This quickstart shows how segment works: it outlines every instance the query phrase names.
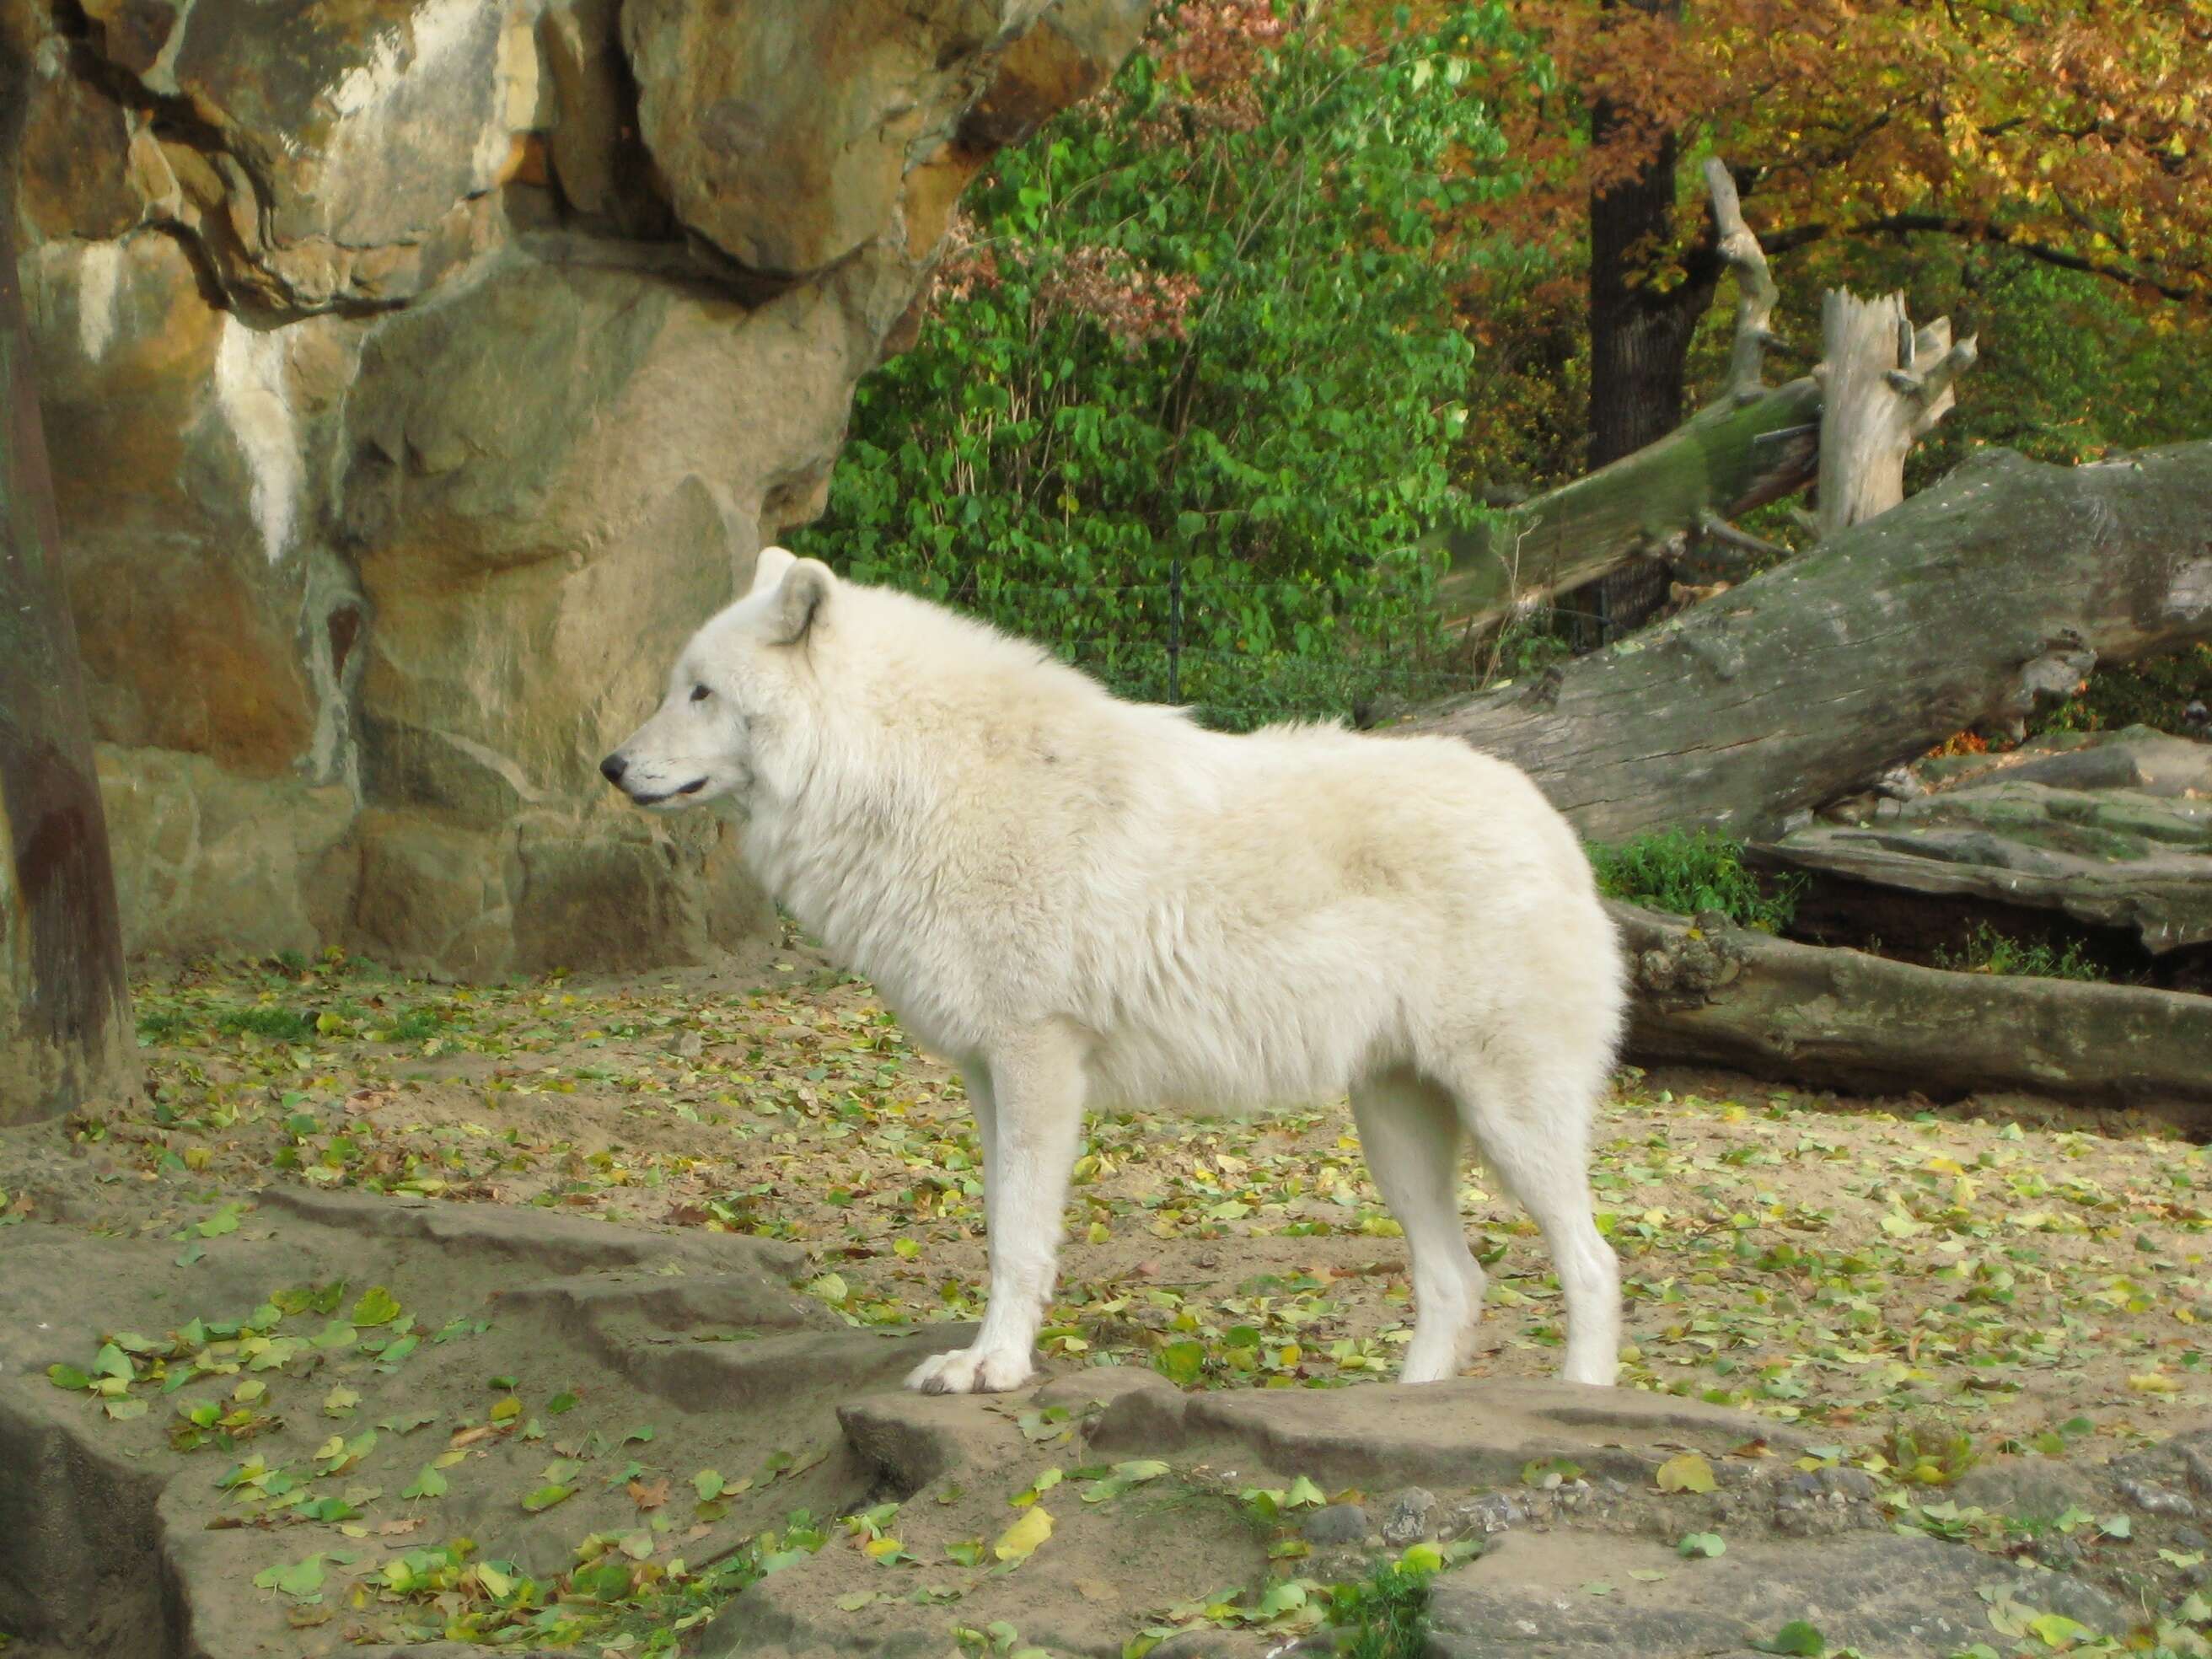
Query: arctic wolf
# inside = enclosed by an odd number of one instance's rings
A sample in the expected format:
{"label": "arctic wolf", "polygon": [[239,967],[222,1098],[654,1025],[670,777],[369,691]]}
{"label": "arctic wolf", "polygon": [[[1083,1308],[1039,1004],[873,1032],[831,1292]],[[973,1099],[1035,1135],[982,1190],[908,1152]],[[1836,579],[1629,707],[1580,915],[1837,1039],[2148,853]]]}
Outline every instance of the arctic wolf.
{"label": "arctic wolf", "polygon": [[1243,737],[1204,731],[1178,710],[1124,702],[1039,648],[915,598],[839,579],[822,562],[764,550],[749,593],[706,623],[682,652],[661,706],[601,766],[637,805],[665,811],[716,801],[742,817],[744,854],[760,879],[831,952],[871,979],[913,1037],[960,1067],[984,1156],[990,1299],[974,1345],[926,1360],[908,1380],[924,1392],[1005,1391],[1031,1378],[1033,1342],[1054,1286],[1062,1212],[1085,1108],[1259,1106],[1349,1095],[1368,1165],[1407,1237],[1417,1310],[1402,1381],[1444,1379],[1468,1360],[1486,1278],[1467,1244],[1455,1200],[1466,1138],[1542,1228],[1565,1300],[1565,1378],[1606,1385],[1616,1376],[1620,1302],[1616,1259],[1594,1224],[1585,1170],[1595,1109],[1608,1076],[1625,1003],[1619,947],[1577,837],[1520,770],[1451,739],[1359,735],[1334,726],[1275,727]]}

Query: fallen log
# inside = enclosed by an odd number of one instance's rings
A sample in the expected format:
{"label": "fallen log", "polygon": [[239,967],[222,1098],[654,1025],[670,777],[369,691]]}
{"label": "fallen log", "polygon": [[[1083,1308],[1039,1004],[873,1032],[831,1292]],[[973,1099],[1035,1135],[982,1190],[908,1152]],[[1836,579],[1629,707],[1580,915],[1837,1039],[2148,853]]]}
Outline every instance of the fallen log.
{"label": "fallen log", "polygon": [[1660,826],[1709,827],[1747,838],[1778,830],[1790,816],[1864,786],[1894,764],[1969,726],[2016,722],[2041,696],[2069,695],[2097,662],[2127,662],[2212,638],[2212,544],[2204,514],[2212,495],[2212,443],[2197,441],[2075,468],[2039,465],[2008,452],[1985,452],[1929,489],[1660,626],[1541,675],[1409,720],[1410,728],[1449,733],[1522,765],[1588,839],[1617,842]]}
{"label": "fallen log", "polygon": [[1796,493],[1814,480],[1822,390],[1807,376],[1711,412],[1712,419],[1694,419],[1656,442],[1527,503],[1481,530],[1451,538],[1452,568],[1440,584],[1439,601],[1449,627],[1485,634],[1521,608],[1589,582],[1703,528]]}
{"label": "fallen log", "polygon": [[2212,998],[2129,986],[1951,971],[1895,962],[1857,951],[1802,945],[1736,927],[1717,914],[1685,919],[1617,902],[1607,905],[1625,938],[1635,997],[1626,1053],[1639,1063],[1693,1061],[1836,1091],[1912,1090],[1935,1098],[1990,1091],[2021,1091],[2074,1103],[2168,1111],[2194,1131],[2212,1130]]}

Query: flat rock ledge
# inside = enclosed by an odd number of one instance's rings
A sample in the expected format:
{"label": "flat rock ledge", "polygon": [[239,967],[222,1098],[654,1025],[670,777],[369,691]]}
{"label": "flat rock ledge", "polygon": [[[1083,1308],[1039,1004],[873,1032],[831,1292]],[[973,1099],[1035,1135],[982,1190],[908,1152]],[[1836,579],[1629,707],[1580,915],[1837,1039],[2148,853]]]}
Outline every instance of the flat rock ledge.
{"label": "flat rock ledge", "polygon": [[[803,1509],[818,1523],[868,1509],[898,1548],[871,1555],[844,1527],[750,1587],[684,1640],[695,1659],[943,1659],[958,1629],[1010,1628],[1046,1654],[1119,1659],[1133,1636],[1157,1632],[1160,1659],[1332,1652],[1334,1638],[1316,1623],[1222,1627],[1223,1608],[1254,1609],[1273,1584],[1353,1582],[1422,1543],[1458,1547],[1432,1586],[1426,1651],[1440,1659],[1736,1654],[1796,1620],[1884,1659],[1940,1659],[2045,1613],[2125,1636],[2140,1606],[2195,1583],[2202,1555],[2197,1508],[2212,1500],[2212,1435],[2185,1436],[2107,1464],[2026,1459],[1976,1470],[1943,1497],[1994,1515],[2130,1514],[2131,1539],[2091,1546],[2045,1528],[2010,1557],[1897,1528],[1900,1501],[1781,1423],[1665,1395],[1528,1382],[1191,1393],[1138,1369],[1078,1370],[1006,1397],[930,1399],[898,1391],[897,1378],[923,1354],[969,1339],[967,1326],[886,1332],[854,1328],[793,1287],[805,1264],[793,1247],[748,1238],[614,1225],[555,1213],[273,1187],[200,1248],[38,1224],[12,1232],[0,1289],[0,1623],[34,1659],[287,1659],[471,1652],[380,1595],[386,1561],[460,1535],[536,1576],[561,1573],[592,1534],[641,1534],[632,1480],[675,1487],[647,1558],[708,1561]],[[240,1316],[290,1286],[343,1279],[347,1309],[372,1285],[398,1304],[383,1339],[306,1340],[261,1373],[261,1431],[236,1449],[179,1449],[170,1435],[179,1407],[232,1395],[235,1377],[197,1380],[122,1420],[44,1376],[48,1364],[84,1366],[104,1336]],[[302,1473],[318,1499],[349,1490],[353,1531],[294,1506],[243,1504],[224,1473],[251,1457]],[[301,1596],[254,1579],[314,1553],[326,1563],[319,1593]],[[1031,1553],[1005,1552],[1008,1529],[1041,1510],[1051,1523]],[[560,1457],[570,1495],[538,1510],[523,1503]],[[696,1471],[720,1471],[732,1491],[694,1512]],[[1661,1468],[1709,1472],[1711,1490],[1662,1490]],[[434,1502],[404,1494],[452,1446]],[[1698,1532],[1726,1539],[1717,1558],[1686,1558],[1680,1540]],[[362,1448],[341,1480],[319,1474],[338,1442]]]}

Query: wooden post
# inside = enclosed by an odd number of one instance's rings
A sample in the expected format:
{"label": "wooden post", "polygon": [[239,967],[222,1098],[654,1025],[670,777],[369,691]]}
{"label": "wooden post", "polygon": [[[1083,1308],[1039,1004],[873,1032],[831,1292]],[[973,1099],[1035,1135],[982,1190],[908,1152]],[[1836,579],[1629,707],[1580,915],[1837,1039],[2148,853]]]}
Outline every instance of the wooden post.
{"label": "wooden post", "polygon": [[[117,1097],[135,1085],[137,1061],[107,836],[94,769],[76,636],[56,566],[60,538],[13,247],[13,188],[0,194],[0,1126],[58,1115],[88,1100]],[[9,40],[0,34],[0,120],[12,130],[27,77]],[[15,132],[0,130],[0,180],[15,179]]]}

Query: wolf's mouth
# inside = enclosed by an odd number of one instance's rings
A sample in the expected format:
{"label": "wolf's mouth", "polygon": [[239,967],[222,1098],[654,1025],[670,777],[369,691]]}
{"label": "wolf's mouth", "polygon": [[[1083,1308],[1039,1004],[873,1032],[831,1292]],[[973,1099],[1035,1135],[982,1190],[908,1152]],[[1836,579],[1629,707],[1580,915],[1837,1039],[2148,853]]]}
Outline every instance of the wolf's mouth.
{"label": "wolf's mouth", "polygon": [[702,776],[673,790],[653,794],[632,794],[633,804],[641,806],[650,806],[674,799],[696,793],[705,787],[708,780]]}

